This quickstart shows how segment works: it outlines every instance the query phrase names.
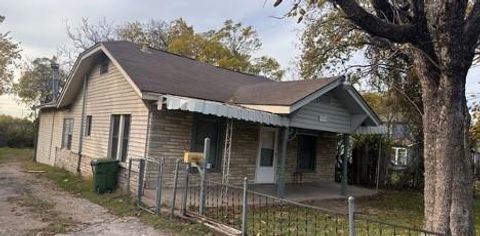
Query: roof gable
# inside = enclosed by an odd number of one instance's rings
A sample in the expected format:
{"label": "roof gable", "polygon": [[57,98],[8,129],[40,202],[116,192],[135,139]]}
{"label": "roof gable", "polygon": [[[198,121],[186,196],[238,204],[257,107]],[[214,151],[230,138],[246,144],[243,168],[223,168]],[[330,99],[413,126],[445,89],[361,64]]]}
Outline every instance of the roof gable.
{"label": "roof gable", "polygon": [[[121,41],[99,43],[80,54],[69,76],[66,84],[57,103],[57,107],[63,107],[72,102],[83,83],[85,77],[102,56],[107,56],[127,80],[136,92],[139,97],[146,99],[145,94],[171,95],[235,104],[248,107],[273,113],[277,110],[282,110],[277,114],[289,114],[299,109],[312,101],[333,90],[341,91],[342,100],[347,103],[348,108],[354,113],[359,112],[367,115],[371,123],[379,125],[380,120],[364,100],[352,86],[344,84],[344,77],[334,77],[315,80],[276,82],[260,76],[251,75],[220,68],[185,57],[154,49],[143,50],[133,43]],[[159,96],[153,96],[154,100]],[[270,109],[273,105],[276,109]]]}
{"label": "roof gable", "polygon": [[89,49],[81,53],[77,59],[74,65],[67,78],[67,82],[62,91],[56,104],[57,107],[64,107],[69,105],[75,98],[77,94],[84,82],[86,77],[94,66],[104,60],[105,57],[107,57],[129,83],[135,91],[140,98],[142,93],[135,83],[129,76],[123,68],[119,65],[117,60],[110,53],[104,46],[104,45],[100,43],[93,46]]}

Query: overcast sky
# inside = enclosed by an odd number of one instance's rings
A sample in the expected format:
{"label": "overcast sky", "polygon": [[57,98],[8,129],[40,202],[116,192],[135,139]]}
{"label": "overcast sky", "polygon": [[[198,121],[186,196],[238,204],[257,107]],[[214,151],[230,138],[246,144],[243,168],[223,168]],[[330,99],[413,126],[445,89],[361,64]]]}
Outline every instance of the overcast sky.
{"label": "overcast sky", "polygon": [[[0,26],[0,32],[10,31],[14,40],[21,43],[23,58],[32,58],[45,56],[49,57],[56,53],[57,47],[68,42],[65,33],[65,25],[67,21],[72,25],[77,25],[82,17],[86,17],[93,23],[105,18],[117,24],[121,24],[130,21],[146,21],[154,19],[172,20],[181,17],[194,26],[196,30],[201,31],[221,27],[225,19],[230,19],[254,26],[263,42],[263,46],[259,54],[275,57],[284,68],[292,68],[299,52],[296,45],[298,41],[297,36],[301,26],[296,24],[294,19],[277,19],[271,16],[280,16],[287,11],[288,4],[282,4],[281,8],[272,7],[273,0],[267,0],[264,7],[264,0],[208,0],[196,1],[178,0],[174,1],[156,0],[144,0],[140,1],[126,0],[79,0],[75,1],[57,0],[23,0],[19,1],[5,0],[0,0],[0,14],[7,18]],[[0,113],[21,116],[28,113],[16,105],[12,97],[0,96]],[[476,67],[469,75],[467,88],[468,92],[479,92],[480,68]]]}

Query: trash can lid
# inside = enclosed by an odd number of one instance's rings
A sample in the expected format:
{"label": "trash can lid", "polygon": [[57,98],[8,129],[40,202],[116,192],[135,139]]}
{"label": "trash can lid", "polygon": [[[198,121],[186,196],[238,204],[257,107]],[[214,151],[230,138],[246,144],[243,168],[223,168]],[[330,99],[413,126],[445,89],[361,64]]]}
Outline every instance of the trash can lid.
{"label": "trash can lid", "polygon": [[114,159],[108,158],[101,158],[97,159],[94,159],[91,161],[91,165],[95,165],[103,163],[118,163],[119,161]]}

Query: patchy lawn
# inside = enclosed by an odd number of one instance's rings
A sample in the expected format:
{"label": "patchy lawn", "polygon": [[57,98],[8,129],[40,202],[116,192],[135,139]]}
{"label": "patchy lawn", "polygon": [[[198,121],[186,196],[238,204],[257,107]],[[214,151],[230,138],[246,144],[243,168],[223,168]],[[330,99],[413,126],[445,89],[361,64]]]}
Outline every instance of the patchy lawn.
{"label": "patchy lawn", "polygon": [[[15,161],[21,161],[24,168],[28,170],[45,171],[39,175],[51,180],[60,188],[73,194],[89,200],[106,208],[112,213],[119,216],[136,216],[144,222],[157,228],[169,229],[183,235],[197,235],[210,233],[207,228],[201,225],[178,220],[173,221],[169,219],[152,215],[136,208],[130,197],[120,192],[110,194],[98,195],[93,192],[91,179],[85,180],[66,171],[30,161],[32,156],[31,149],[0,148],[0,163]],[[422,228],[423,220],[423,196],[420,192],[408,191],[383,191],[375,196],[356,199],[357,212],[370,215],[374,219],[385,222],[417,228]],[[250,226],[263,233],[268,232],[269,228],[265,223],[264,217],[278,218],[274,225],[288,228],[287,220],[304,221],[305,212],[297,209],[298,215],[290,215],[291,219],[284,211],[275,215],[272,208],[257,211],[256,214],[250,211],[251,217],[256,222],[250,221]],[[346,212],[346,202],[342,200],[330,200],[332,201],[311,202],[309,203],[341,212]],[[312,232],[311,225],[318,220],[318,226],[323,224],[329,228],[333,227],[333,219],[320,216],[312,221],[308,220],[305,224],[308,232]],[[33,209],[50,209],[50,204],[39,201],[30,201],[27,197],[20,204]],[[474,206],[475,212],[480,212],[480,191],[477,191]],[[480,214],[475,214],[475,223],[478,233],[480,228]],[[57,226],[56,232],[62,232],[62,224]],[[345,231],[342,225],[340,231]],[[343,225],[341,218],[339,223]],[[308,218],[313,216],[307,214]]]}
{"label": "patchy lawn", "polygon": [[[24,170],[37,172],[36,175],[51,180],[57,187],[78,197],[84,198],[105,208],[111,213],[120,217],[137,217],[143,222],[157,229],[166,229],[181,235],[207,235],[212,234],[205,226],[177,219],[172,221],[166,217],[159,217],[143,211],[136,208],[134,203],[128,195],[119,191],[109,194],[97,195],[93,190],[92,180],[83,178],[72,174],[64,170],[45,165],[31,161],[32,153],[32,149],[22,149],[0,148],[0,163],[10,165],[9,162],[20,162]],[[8,199],[14,201],[21,206],[25,207],[34,212],[48,212],[52,208],[52,204],[29,195],[18,199]],[[52,226],[51,232],[60,233],[64,233],[63,225],[68,225],[67,220],[52,214],[48,216],[58,218],[60,223]]]}
{"label": "patchy lawn", "polygon": [[372,197],[358,198],[356,201],[358,211],[372,216],[376,219],[396,224],[410,226],[416,228],[422,228],[423,222],[423,196],[420,192],[406,191],[383,191],[383,192]]}
{"label": "patchy lawn", "polygon": [[[411,225],[421,229],[423,222],[423,213],[424,208],[423,201],[423,194],[418,192],[408,191],[386,191],[376,196],[368,198],[362,198],[357,200],[357,203],[360,208],[360,211],[373,215],[377,218],[386,221],[398,224]],[[475,224],[477,231],[480,229],[480,205],[480,195],[476,195],[474,199],[474,212],[478,213],[475,215]]]}

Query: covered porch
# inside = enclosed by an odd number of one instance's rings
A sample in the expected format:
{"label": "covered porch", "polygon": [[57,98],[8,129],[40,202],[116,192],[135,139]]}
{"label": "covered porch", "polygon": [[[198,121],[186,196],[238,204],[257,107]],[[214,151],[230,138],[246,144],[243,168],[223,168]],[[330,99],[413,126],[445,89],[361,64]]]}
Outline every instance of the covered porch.
{"label": "covered porch", "polygon": [[[203,121],[204,124],[199,124],[199,119],[192,119],[193,126],[204,127],[205,130],[194,129],[192,142],[201,144],[204,137],[209,137],[213,134],[216,145],[213,149],[218,151],[215,156],[221,156],[211,163],[207,161],[205,167],[213,166],[218,171],[208,176],[223,184],[239,184],[244,177],[248,177],[249,183],[254,183],[257,192],[263,192],[282,198],[288,197],[299,198],[303,195],[306,200],[318,197],[327,199],[340,197],[349,194],[374,194],[352,186],[348,188],[346,181],[339,184],[333,182],[335,166],[335,154],[328,153],[328,157],[321,160],[322,149],[336,150],[337,145],[336,138],[337,133],[343,135],[344,143],[343,155],[345,164],[349,158],[350,134],[359,133],[372,127],[377,127],[381,124],[378,118],[352,86],[344,83],[343,79],[337,79],[308,96],[299,98],[289,105],[264,105],[260,106],[244,104],[233,104],[169,95],[162,95],[157,103],[158,110],[179,110],[224,119],[226,130],[210,132],[206,127],[205,123],[216,124],[219,128],[221,121],[212,119]],[[299,182],[291,179],[298,173],[308,176],[308,180]],[[346,179],[347,170],[344,164],[342,181]],[[220,137],[219,133],[225,134],[223,140],[219,144]],[[328,140],[321,136],[325,134],[331,138]],[[329,178],[330,182],[319,183]],[[238,155],[248,153],[243,150],[250,150],[247,155]],[[306,150],[301,154],[300,147]],[[302,154],[308,158],[301,158]]]}
{"label": "covered porch", "polygon": [[[316,201],[338,199],[342,199],[346,197],[340,194],[341,188],[341,184],[333,182],[312,182],[310,183],[304,183],[300,184],[296,183],[286,183],[284,188],[285,192],[284,198],[288,200],[299,202],[310,201]],[[254,184],[249,186],[248,186],[250,190],[261,193],[274,196],[277,195],[278,184]],[[378,193],[374,190],[356,186],[348,186],[346,192],[346,196],[351,196],[357,197],[370,196]]]}

